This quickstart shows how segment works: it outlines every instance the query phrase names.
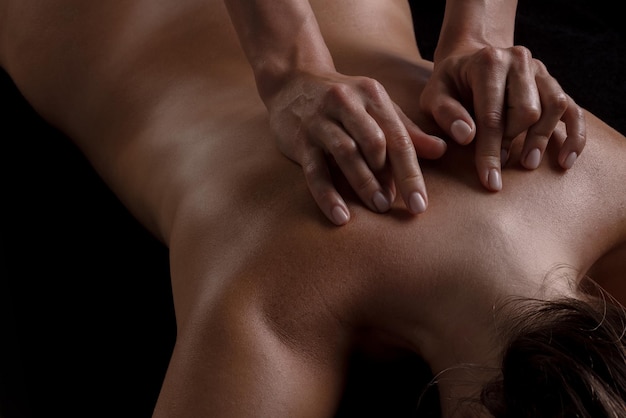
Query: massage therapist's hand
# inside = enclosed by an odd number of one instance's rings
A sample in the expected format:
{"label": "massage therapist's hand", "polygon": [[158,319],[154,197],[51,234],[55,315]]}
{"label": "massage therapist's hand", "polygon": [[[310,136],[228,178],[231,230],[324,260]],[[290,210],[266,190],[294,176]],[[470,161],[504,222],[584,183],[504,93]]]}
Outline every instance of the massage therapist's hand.
{"label": "massage therapist's hand", "polygon": [[273,89],[276,93],[265,100],[270,116],[271,127],[277,138],[280,150],[288,157],[301,165],[309,188],[316,202],[326,216],[337,225],[346,224],[350,216],[347,205],[335,187],[329,171],[329,164],[336,163],[350,185],[366,206],[372,210],[381,213],[389,210],[397,189],[410,212],[416,214],[425,211],[428,200],[425,185],[417,158],[439,158],[446,150],[445,142],[438,138],[427,135],[416,126],[390,98],[381,84],[371,78],[347,76],[330,71],[320,74],[299,72],[292,75],[278,88]]}
{"label": "massage therapist's hand", "polygon": [[[567,137],[561,146],[557,162],[565,169],[570,169],[585,145],[585,121],[583,111],[563,90],[555,78],[550,75],[543,63],[533,58],[529,50],[519,45],[507,48],[484,47],[469,51],[465,50],[456,51],[435,64],[433,74],[423,92],[420,102],[423,110],[431,114],[440,127],[452,138],[460,144],[467,144],[475,140],[476,154],[476,166],[481,183],[489,190],[496,191],[502,188],[500,168],[506,162],[512,139],[526,131],[521,158],[522,166],[532,170],[539,166],[550,138],[559,121],[565,122]],[[467,109],[474,110],[472,116]]]}
{"label": "massage therapist's hand", "polygon": [[328,163],[336,163],[362,201],[372,210],[383,212],[389,209],[397,189],[411,213],[424,212],[428,203],[427,194],[417,157],[435,158],[445,153],[445,142],[424,133],[413,124],[391,100],[380,84],[370,78],[350,77],[338,73],[311,6],[308,0],[224,0],[233,24],[254,74],[258,91],[269,112],[270,122],[282,152],[302,166],[311,193],[324,214],[338,226],[349,222],[350,216],[347,205],[336,189],[331,178]]}

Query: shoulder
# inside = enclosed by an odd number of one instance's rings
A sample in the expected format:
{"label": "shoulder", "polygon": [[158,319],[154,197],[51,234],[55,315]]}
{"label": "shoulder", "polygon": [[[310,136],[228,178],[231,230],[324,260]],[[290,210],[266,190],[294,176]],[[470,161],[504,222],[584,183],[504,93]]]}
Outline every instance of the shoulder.
{"label": "shoulder", "polygon": [[303,334],[295,333],[277,324],[277,318],[269,317],[264,298],[260,298],[247,286],[237,285],[195,304],[194,311],[179,322],[177,341],[154,417],[170,416],[174,407],[178,415],[200,416],[209,411],[216,416],[299,416],[316,417],[332,416],[341,396],[344,366],[318,350],[321,345],[333,345],[321,335],[319,346],[303,338]]}
{"label": "shoulder", "polygon": [[626,271],[626,242],[623,242],[608,252],[595,262],[585,276],[599,285],[608,292],[622,304],[626,306],[626,274],[623,273]]}

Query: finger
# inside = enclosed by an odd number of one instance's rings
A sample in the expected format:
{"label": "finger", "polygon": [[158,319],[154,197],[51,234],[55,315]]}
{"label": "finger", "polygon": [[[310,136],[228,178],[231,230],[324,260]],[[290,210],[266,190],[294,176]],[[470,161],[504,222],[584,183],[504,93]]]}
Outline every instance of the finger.
{"label": "finger", "polygon": [[410,212],[416,214],[424,212],[427,206],[427,199],[425,183],[418,162],[415,147],[409,134],[392,101],[386,95],[385,91],[379,91],[380,96],[369,104],[368,111],[378,123],[385,135],[387,150],[387,155],[392,171],[396,186]]}
{"label": "finger", "polygon": [[514,138],[534,124],[540,119],[542,113],[542,108],[539,90],[536,83],[536,64],[531,55],[528,49],[520,46],[516,46],[508,49],[510,53],[510,66],[506,80],[505,99],[506,111],[504,137],[508,139]]}
{"label": "finger", "polygon": [[476,141],[476,153],[475,158],[478,175],[480,180],[484,187],[491,191],[500,191],[502,187],[501,169],[503,153],[502,152],[501,144],[499,142]]}
{"label": "finger", "polygon": [[337,165],[352,188],[367,207],[376,212],[385,212],[390,209],[391,203],[389,196],[386,196],[381,186],[376,177],[363,157],[356,142],[349,136],[343,128],[336,124],[329,123],[316,125],[322,131],[313,133],[321,141],[326,151],[333,156]]}
{"label": "finger", "polygon": [[476,167],[479,178],[484,187],[491,191],[499,191],[502,187],[501,170],[502,140],[504,133],[505,122],[504,117],[505,94],[507,70],[507,63],[503,61],[500,50],[485,48],[478,59],[484,61],[478,68],[490,68],[490,72],[472,73],[469,79],[474,92],[474,104],[477,129],[476,140]]}
{"label": "finger", "polygon": [[382,193],[387,199],[390,205],[395,201],[396,195],[396,189],[393,174],[393,170],[388,160],[385,167],[380,171],[374,173],[374,174],[380,185]]}
{"label": "finger", "polygon": [[361,153],[372,170],[377,171],[382,170],[385,164],[386,158],[386,145],[385,134],[373,117],[359,104],[359,106],[346,106],[342,108],[339,116],[339,120],[348,134],[357,144]]}
{"label": "finger", "polygon": [[397,111],[397,107],[391,100],[380,83],[371,83],[362,85],[369,100],[366,104],[368,113],[373,117],[384,133],[386,142],[387,156],[395,184],[409,210],[413,213],[421,213],[426,210],[427,200],[425,185],[417,159],[415,148],[407,130]]}
{"label": "finger", "polygon": [[562,146],[558,159],[561,166],[565,169],[571,168],[583,150],[586,143],[586,123],[584,111],[568,95],[568,107],[563,115],[562,120],[566,126],[567,137]]}
{"label": "finger", "polygon": [[371,100],[389,100],[384,91],[383,87],[377,81],[364,77],[353,79],[353,85],[345,84],[336,84],[329,93],[327,100],[326,112],[340,123],[348,134],[356,143],[363,157],[373,171],[379,171],[384,167],[386,158],[386,149],[384,133],[374,118],[368,113],[367,102]]}
{"label": "finger", "polygon": [[474,138],[476,132],[476,128],[473,119],[464,106],[458,101],[457,101],[443,82],[438,83],[434,82],[426,86],[420,98],[420,105],[423,110],[430,114],[441,129],[459,144],[465,145],[471,142]]}
{"label": "finger", "polygon": [[334,185],[327,165],[323,150],[316,148],[311,148],[307,154],[302,159],[301,163],[308,188],[318,206],[329,220],[338,226],[346,224],[350,219],[350,213],[345,202],[341,197]]}
{"label": "finger", "polygon": [[417,214],[422,213],[426,210],[428,203],[428,199],[424,179],[418,161],[415,149],[413,143],[406,130],[387,134],[387,142],[388,156],[396,186],[410,212]]}
{"label": "finger", "polygon": [[521,162],[524,167],[528,169],[535,169],[539,166],[553,132],[568,106],[568,98],[554,78],[546,74],[538,76],[536,80],[540,93],[541,107],[541,115],[538,121],[528,129],[521,155]]}
{"label": "finger", "polygon": [[407,130],[416,150],[416,154],[421,158],[434,159],[440,158],[445,152],[447,148],[446,142],[442,138],[427,134],[423,131],[396,105],[396,111]]}

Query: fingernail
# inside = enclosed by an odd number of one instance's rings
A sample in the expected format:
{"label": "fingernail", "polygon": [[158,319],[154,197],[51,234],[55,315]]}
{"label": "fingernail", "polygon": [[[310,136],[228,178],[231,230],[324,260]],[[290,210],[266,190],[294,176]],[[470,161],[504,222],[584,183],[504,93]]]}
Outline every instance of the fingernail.
{"label": "fingernail", "polygon": [[502,186],[501,176],[499,171],[495,169],[491,169],[489,172],[488,177],[488,184],[491,189],[497,191],[501,190]]}
{"label": "fingernail", "polygon": [[332,210],[331,214],[332,214],[333,221],[338,225],[342,225],[346,224],[349,220],[349,216],[348,214],[343,208],[339,206],[335,206]]}
{"label": "fingernail", "polygon": [[567,157],[564,162],[563,166],[565,169],[569,169],[572,167],[576,160],[578,156],[579,155],[575,152],[571,152]]}
{"label": "fingernail", "polygon": [[415,192],[410,195],[409,202],[409,209],[414,213],[422,213],[426,211],[426,205],[425,200],[421,194],[417,192]]}
{"label": "fingernail", "polygon": [[459,119],[453,122],[450,129],[453,137],[459,144],[466,144],[469,140],[469,136],[472,131],[470,126],[464,121]]}
{"label": "fingernail", "polygon": [[526,168],[531,169],[535,169],[539,166],[540,162],[541,154],[539,149],[538,148],[534,148],[529,152],[527,156],[526,155],[525,164]]}
{"label": "fingernail", "polygon": [[505,149],[501,149],[501,166],[504,166],[508,160],[509,156],[509,150]]}
{"label": "fingernail", "polygon": [[380,191],[378,191],[374,193],[373,197],[373,201],[374,205],[379,212],[384,212],[388,210],[389,210],[390,206],[389,202]]}

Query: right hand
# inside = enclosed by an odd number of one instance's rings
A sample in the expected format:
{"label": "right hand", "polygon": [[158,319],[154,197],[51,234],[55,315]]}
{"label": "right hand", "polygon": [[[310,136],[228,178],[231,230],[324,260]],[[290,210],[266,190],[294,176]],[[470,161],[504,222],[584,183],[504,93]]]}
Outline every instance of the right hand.
{"label": "right hand", "polygon": [[328,157],[332,157],[350,185],[365,205],[372,210],[381,213],[389,210],[398,189],[410,213],[417,214],[425,211],[428,203],[426,189],[417,156],[431,159],[438,158],[446,151],[446,145],[443,140],[427,134],[417,127],[390,98],[383,86],[371,78],[347,76],[334,72],[319,74],[301,72],[290,76],[265,102],[269,110],[271,128],[277,138],[278,146],[282,153],[300,165],[303,169],[308,187],[314,199],[327,218],[337,225],[346,224],[350,218],[348,207],[334,185],[330,174]]}
{"label": "right hand", "polygon": [[570,169],[583,149],[586,141],[586,126],[583,110],[563,90],[555,78],[550,75],[543,63],[533,57],[526,47],[497,48],[480,44],[476,45],[466,42],[435,62],[433,73],[423,91],[420,102],[422,110],[433,117],[441,128],[457,142],[464,145],[476,141],[476,168],[480,181],[487,190],[496,191],[501,190],[501,165],[506,162],[513,138],[525,132],[522,154],[522,165],[531,170],[539,166],[553,132],[559,122],[564,122],[568,136],[560,146],[558,161],[563,169]]}

